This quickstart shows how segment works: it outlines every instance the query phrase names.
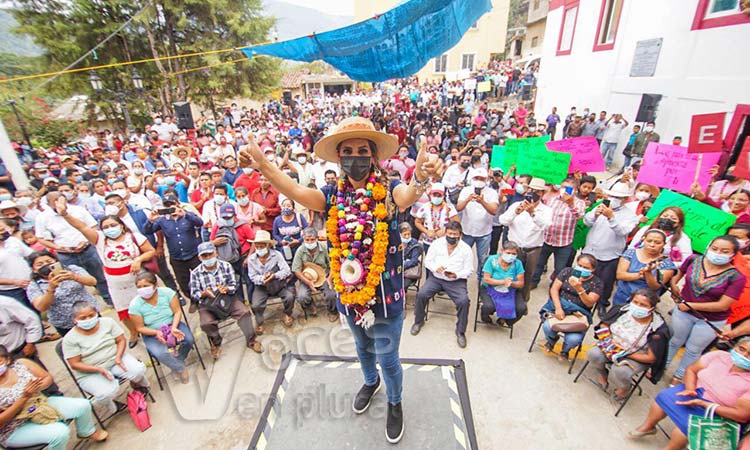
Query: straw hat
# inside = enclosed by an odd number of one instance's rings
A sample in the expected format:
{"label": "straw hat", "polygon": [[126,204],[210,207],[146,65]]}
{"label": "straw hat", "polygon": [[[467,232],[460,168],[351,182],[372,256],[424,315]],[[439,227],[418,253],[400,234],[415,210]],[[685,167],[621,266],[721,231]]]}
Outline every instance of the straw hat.
{"label": "straw hat", "polygon": [[302,275],[313,283],[313,286],[317,288],[321,286],[325,283],[326,279],[326,275],[324,269],[318,265],[311,262],[304,262],[303,265]]}
{"label": "straw hat", "polygon": [[14,208],[18,210],[20,215],[22,216],[26,214],[28,209],[25,205],[18,204],[12,200],[6,200],[1,202],[0,203],[0,213],[4,210]]}
{"label": "straw hat", "polygon": [[377,155],[379,160],[387,160],[397,152],[398,148],[398,139],[396,136],[377,131],[370,120],[360,117],[350,117],[343,120],[336,126],[324,137],[315,144],[314,148],[314,152],[316,156],[327,161],[338,163],[338,159],[337,146],[343,141],[350,139],[366,139],[374,142],[377,148]]}
{"label": "straw hat", "polygon": [[630,196],[630,189],[626,183],[620,182],[616,182],[609,190],[605,190],[604,193],[608,196],[618,198],[626,198]]}
{"label": "straw hat", "polygon": [[273,246],[277,246],[277,241],[272,239],[270,233],[265,230],[257,230],[254,240],[248,241],[254,244],[259,243],[267,243]]}

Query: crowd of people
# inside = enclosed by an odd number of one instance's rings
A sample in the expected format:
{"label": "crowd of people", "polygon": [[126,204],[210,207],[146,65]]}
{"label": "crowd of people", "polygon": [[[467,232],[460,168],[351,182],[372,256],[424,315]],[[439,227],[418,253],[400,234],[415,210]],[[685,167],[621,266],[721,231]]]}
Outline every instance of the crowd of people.
{"label": "crowd of people", "polygon": [[[525,74],[497,64],[481,76],[493,83],[489,93],[465,89],[461,82],[419,82],[409,79],[377,84],[371,91],[296,100],[289,105],[270,100],[257,110],[230,106],[215,118],[200,119],[195,130],[180,130],[170,117],[155,116],[153,123],[130,134],[90,131],[67,147],[18,151],[31,179],[31,189],[16,189],[10,176],[0,178],[0,442],[11,448],[41,441],[63,450],[69,437],[56,420],[40,426],[23,415],[23,404],[55,386],[34,345],[63,336],[63,354],[83,389],[93,396],[93,406],[115,412],[116,379],[127,379],[136,390],[150,388],[144,365],[128,352],[141,343],[183,383],[190,382],[184,362],[196,342],[185,317],[196,313],[214,359],[221,356],[220,322],[231,317],[243,333],[246,347],[260,354],[268,299],[281,298],[284,327],[295,327],[295,308],[315,317],[321,307],[330,322],[338,321],[337,300],[325,215],[283,195],[262,171],[240,162],[243,147],[256,142],[265,160],[302,186],[324,192],[328,206],[342,176],[339,165],[315,155],[312,148],[342,120],[354,116],[368,120],[376,130],[397,137],[398,150],[378,167],[389,183],[412,182],[420,150],[441,164],[413,205],[395,211],[400,242],[388,252],[404,252],[403,270],[382,273],[382,277],[403,278],[404,289],[420,282],[410,333],[416,336],[424,326],[427,303],[441,290],[456,304],[456,345],[466,347],[470,300],[468,282],[477,279],[482,321],[511,325],[527,314],[531,292],[549,283],[548,301],[539,312],[545,338],[541,347],[567,362],[592,327],[598,342],[588,353],[598,384],[622,402],[634,375],[646,371],[654,384],[674,365],[670,388],[662,392],[643,423],[629,435],[635,439],[654,433],[656,423],[668,415],[677,425],[667,449],[685,446],[687,417],[715,403],[717,415],[742,423],[750,422],[750,302],[746,277],[750,269],[750,182],[712,170],[714,177],[708,193],[695,186],[694,197],[737,216],[737,223],[695,253],[685,229],[685,211],[674,205],[659,211],[652,222],[646,217],[661,189],[636,181],[646,145],[661,140],[653,123],[634,125],[627,145],[619,149],[620,135],[630,124],[621,114],[574,109],[562,120],[554,108],[543,120],[529,103],[493,100],[533,82],[533,70]],[[547,135],[553,139],[591,135],[599,141],[604,159],[615,174],[602,177],[576,172],[557,185],[527,174],[490,167],[491,149],[509,139]],[[94,428],[88,401],[52,396],[48,402],[67,419],[77,419],[77,434],[101,441],[107,434]],[[669,315],[656,312],[657,304],[669,302],[668,292],[676,303]],[[561,332],[558,323],[579,320],[580,330]],[[618,150],[625,156],[624,166],[613,167]],[[718,341],[726,350],[704,353]],[[112,309],[121,323],[100,313]]]}

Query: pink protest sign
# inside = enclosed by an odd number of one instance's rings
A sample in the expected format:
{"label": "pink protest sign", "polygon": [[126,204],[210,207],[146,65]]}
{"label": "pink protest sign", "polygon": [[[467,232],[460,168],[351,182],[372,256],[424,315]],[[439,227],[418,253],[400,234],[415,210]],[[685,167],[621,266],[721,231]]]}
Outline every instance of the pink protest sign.
{"label": "pink protest sign", "polygon": [[[711,176],[707,171],[718,163],[722,153],[688,153],[688,147],[662,144],[651,142],[646,149],[641,167],[636,181],[688,194],[691,194],[691,186],[696,178],[696,170],[699,170],[697,180],[703,191],[705,191],[710,181]],[[703,159],[699,164],[699,158]]]}
{"label": "pink protest sign", "polygon": [[601,172],[605,171],[605,163],[602,157],[599,145],[595,138],[591,136],[587,136],[547,142],[547,148],[550,150],[571,153],[571,163],[569,169],[570,173],[577,171],[586,172]]}

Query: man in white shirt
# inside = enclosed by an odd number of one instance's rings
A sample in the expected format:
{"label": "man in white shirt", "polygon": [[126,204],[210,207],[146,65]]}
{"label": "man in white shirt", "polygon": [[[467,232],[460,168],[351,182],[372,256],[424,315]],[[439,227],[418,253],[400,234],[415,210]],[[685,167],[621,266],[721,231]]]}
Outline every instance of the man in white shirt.
{"label": "man in white shirt", "polygon": [[171,141],[173,129],[168,124],[164,122],[160,116],[154,117],[154,123],[149,130],[156,131],[160,140],[168,142]]}
{"label": "man in white shirt", "polygon": [[[498,219],[499,223],[507,227],[508,231],[507,236],[508,241],[514,242],[520,247],[519,258],[523,264],[525,271],[534,270],[538,262],[544,239],[544,231],[551,221],[551,209],[541,202],[541,196],[538,191],[531,190],[524,195],[524,200],[511,204],[506,211]],[[530,283],[524,283],[522,293],[525,303],[530,300]],[[544,189],[545,185],[542,179],[533,179],[529,184],[530,189],[534,186]]]}
{"label": "man in white shirt", "polygon": [[314,172],[313,165],[309,161],[309,156],[301,146],[293,151],[294,161],[289,162],[290,165],[298,175],[299,183],[302,186],[307,187],[314,178]]}
{"label": "man in white shirt", "polygon": [[[90,245],[89,241],[64,218],[58,214],[54,207],[48,207],[35,218],[35,233],[37,238],[45,247],[56,251],[60,262],[65,266],[73,264],[83,268],[97,280],[96,287],[105,302],[109,305],[113,305],[103,271],[103,266],[94,246]],[[90,227],[97,228],[97,222],[85,208],[73,205],[67,205],[67,213],[80,220]],[[59,198],[66,199],[58,192],[51,192],[46,195],[47,205],[55,205]]]}
{"label": "man in white shirt", "polygon": [[447,222],[446,227],[446,235],[434,241],[430,246],[424,260],[424,266],[428,270],[426,281],[417,294],[415,308],[415,321],[410,330],[412,335],[418,335],[425,322],[427,304],[432,297],[443,290],[456,305],[457,313],[456,333],[458,346],[462,348],[466,348],[466,339],[465,334],[468,322],[469,304],[467,285],[467,280],[472,274],[473,255],[469,246],[461,240],[462,232],[461,224],[457,222]]}
{"label": "man in white shirt", "polygon": [[499,197],[498,192],[487,185],[487,170],[483,168],[472,169],[468,176],[469,184],[461,190],[456,207],[457,211],[462,212],[461,221],[464,242],[471,247],[476,246],[478,262],[477,275],[480,279],[484,264],[489,255],[492,231],[492,221],[499,208]]}
{"label": "man in white shirt", "polygon": [[33,308],[26,295],[25,289],[28,285],[32,274],[31,270],[25,258],[34,252],[20,240],[15,237],[11,236],[11,231],[3,221],[0,221],[0,295],[11,297],[18,301],[26,307]]}
{"label": "man in white shirt", "polygon": [[318,159],[312,167],[313,174],[313,178],[318,189],[320,189],[326,185],[326,180],[325,173],[330,170],[335,171],[338,178],[339,170],[338,165],[331,162],[326,161],[322,159]]}
{"label": "man in white shirt", "polygon": [[449,195],[456,189],[463,189],[470,180],[468,179],[469,174],[468,172],[471,165],[471,155],[467,153],[462,153],[459,157],[458,164],[454,164],[449,167],[446,170],[442,179],[442,183],[446,188]]}
{"label": "man in white shirt", "polygon": [[628,126],[628,121],[623,118],[621,114],[615,114],[606,121],[602,137],[601,146],[601,151],[607,167],[611,166],[617,146],[622,130]]}

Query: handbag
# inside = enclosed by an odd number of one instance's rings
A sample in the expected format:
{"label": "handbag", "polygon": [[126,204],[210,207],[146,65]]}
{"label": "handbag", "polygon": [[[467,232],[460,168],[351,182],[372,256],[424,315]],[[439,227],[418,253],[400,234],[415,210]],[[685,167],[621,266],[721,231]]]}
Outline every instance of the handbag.
{"label": "handbag", "polygon": [[421,278],[422,273],[421,268],[421,264],[416,264],[416,265],[405,270],[404,270],[403,274],[404,278],[412,280],[417,280]]}
{"label": "handbag", "polygon": [[588,329],[589,325],[588,319],[581,312],[575,312],[572,314],[566,315],[564,319],[560,320],[553,315],[548,318],[550,327],[553,332],[569,333],[582,332],[586,331]]}
{"label": "handbag", "polygon": [[498,319],[517,319],[516,306],[516,290],[512,288],[505,292],[498,291],[492,287],[488,287],[487,291],[495,306],[496,315]]}
{"label": "handbag", "polygon": [[688,421],[688,434],[689,450],[737,450],[740,434],[740,425],[733,421],[719,416],[715,416],[715,410],[720,405],[714,404],[710,404],[706,409],[703,417],[696,415],[690,415]]}
{"label": "handbag", "polygon": [[221,321],[231,316],[232,305],[236,299],[236,295],[224,294],[219,293],[215,298],[208,297],[202,300],[200,304],[199,303],[200,308],[208,311],[212,313]]}
{"label": "handbag", "polygon": [[144,395],[140,390],[135,390],[127,394],[127,404],[130,415],[137,428],[142,432],[151,427],[150,419],[147,408],[147,403]]}
{"label": "handbag", "polygon": [[[448,190],[448,198],[452,205],[458,204],[457,203],[462,189],[461,187],[455,187]],[[465,186],[468,176],[469,170],[467,170],[464,178],[463,183]]]}
{"label": "handbag", "polygon": [[[150,260],[142,263],[142,268],[158,276],[160,272],[157,256],[153,256]],[[140,257],[140,248],[137,243],[134,237],[133,233],[130,233],[130,237],[133,243],[138,250]]]}
{"label": "handbag", "polygon": [[26,400],[20,412],[16,415],[15,419],[26,419],[34,423],[43,425],[63,421],[64,419],[63,415],[54,407],[47,402],[47,397],[42,394],[38,394]]}

